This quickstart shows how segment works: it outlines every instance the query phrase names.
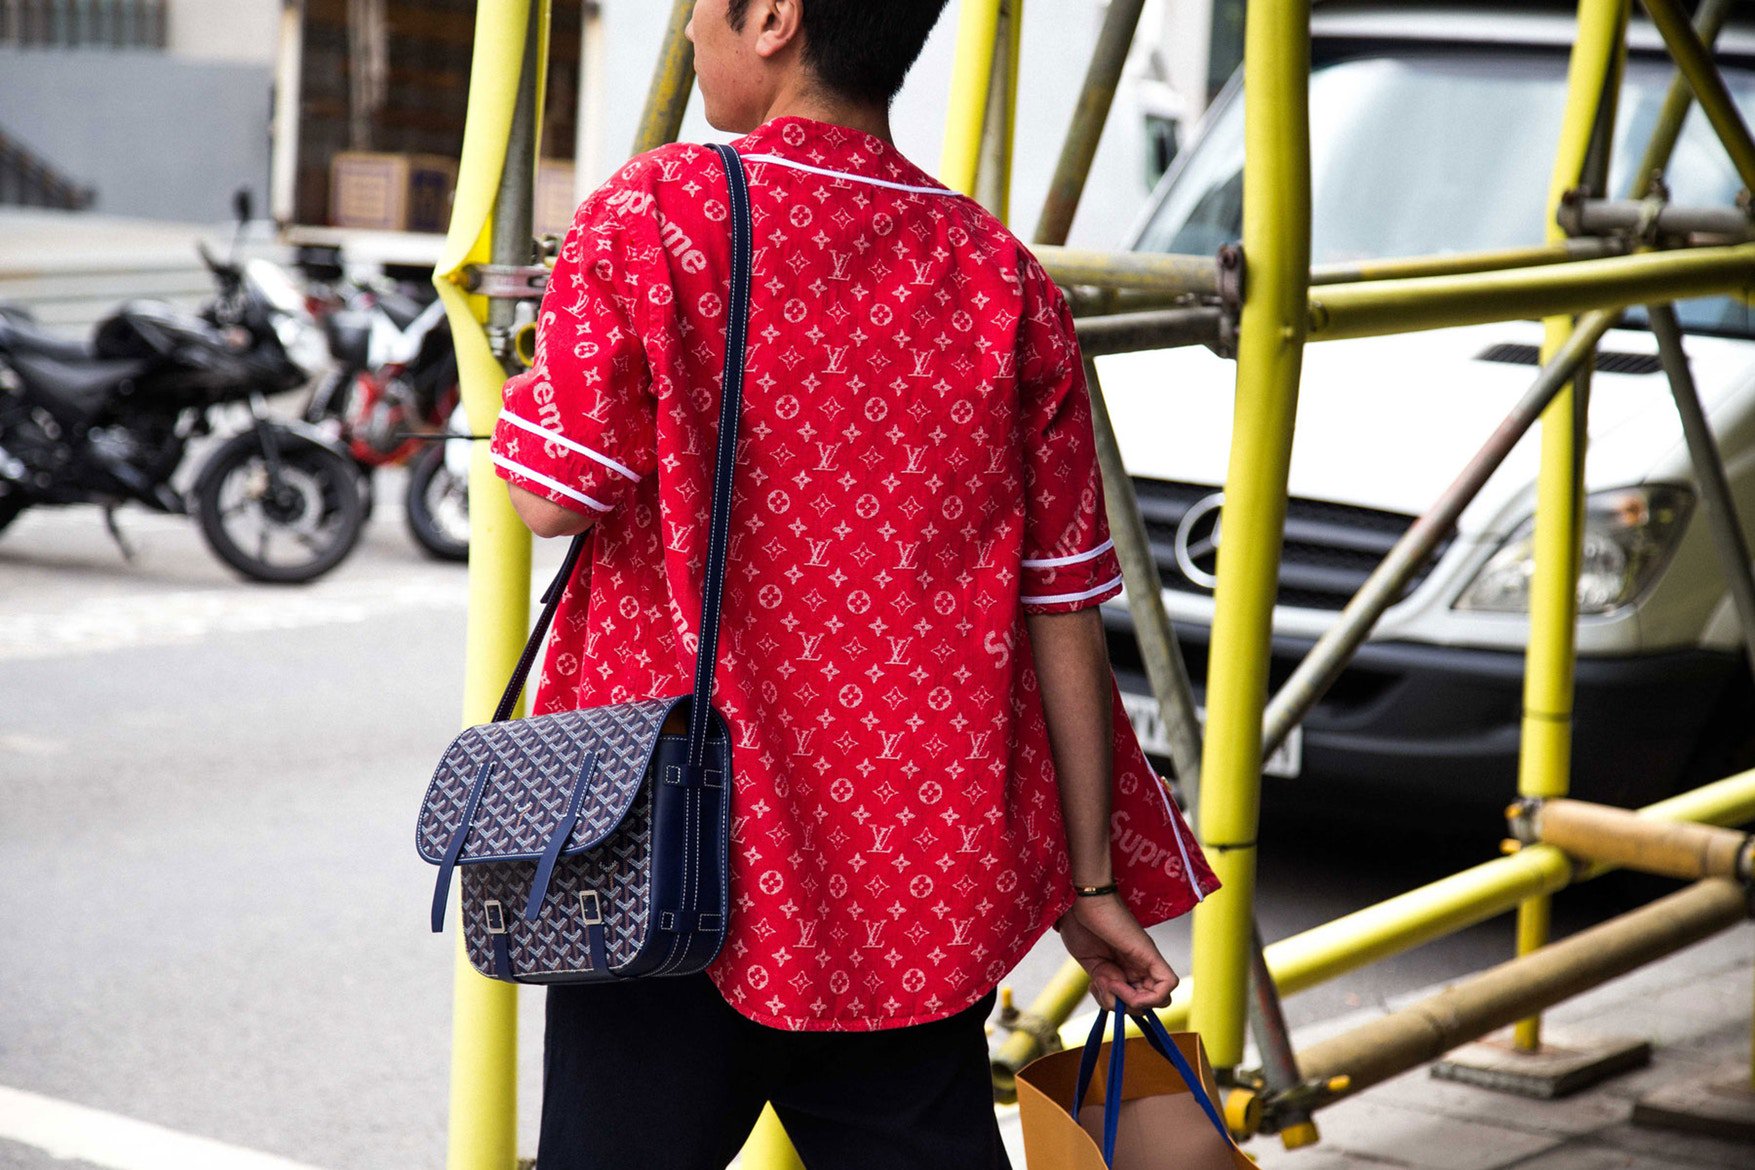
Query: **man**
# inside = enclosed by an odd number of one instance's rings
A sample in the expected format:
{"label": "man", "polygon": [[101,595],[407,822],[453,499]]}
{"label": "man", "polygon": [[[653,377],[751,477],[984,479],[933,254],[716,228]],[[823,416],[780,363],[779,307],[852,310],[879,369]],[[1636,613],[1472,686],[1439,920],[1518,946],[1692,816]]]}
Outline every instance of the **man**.
{"label": "man", "polygon": [[[1217,886],[1122,716],[1096,606],[1121,590],[1093,448],[1088,395],[1066,305],[1038,264],[994,218],[906,161],[892,144],[887,109],[941,12],[945,0],[701,0],[688,27],[709,122],[734,133],[751,178],[755,284],[715,693],[734,735],[731,917],[725,947],[707,975],[549,990],[540,1161],[543,1170],[723,1167],[770,1099],[808,1167],[896,1170],[1006,1166],[992,1114],[984,1026],[997,982],[1051,924],[1091,974],[1097,998],[1143,1008],[1166,1003],[1177,979],[1141,925],[1178,915]],[[671,146],[633,160],[579,209],[540,312],[536,366],[507,383],[492,454],[520,515],[539,536],[591,533],[591,546],[563,600],[534,701],[538,713],[688,691],[694,667],[730,268],[729,222],[722,165],[705,147]]]}

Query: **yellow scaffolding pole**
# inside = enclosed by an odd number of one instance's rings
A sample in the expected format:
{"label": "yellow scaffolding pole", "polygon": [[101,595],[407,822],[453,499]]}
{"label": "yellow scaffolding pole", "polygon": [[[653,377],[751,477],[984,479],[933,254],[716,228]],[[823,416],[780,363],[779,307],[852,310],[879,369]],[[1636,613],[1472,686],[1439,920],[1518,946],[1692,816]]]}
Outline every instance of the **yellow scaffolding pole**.
{"label": "yellow scaffolding pole", "polygon": [[1002,0],[961,0],[953,72],[939,176],[945,186],[974,197],[979,173],[986,116],[998,44]]}
{"label": "yellow scaffolding pole", "polygon": [[1194,1021],[1217,1067],[1235,1066],[1242,1058],[1251,960],[1263,710],[1291,447],[1308,304],[1310,203],[1308,118],[1309,0],[1282,0],[1277,4],[1251,6],[1245,40],[1245,151],[1242,240],[1247,268],[1239,329],[1234,435],[1225,487],[1226,539],[1218,560],[1207,698],[1208,714],[1199,811],[1200,835],[1223,889],[1195,909],[1193,975],[1203,992],[1194,1005]]}
{"label": "yellow scaffolding pole", "polygon": [[[1565,796],[1569,790],[1575,663],[1576,597],[1581,544],[1587,377],[1564,386],[1543,413],[1534,538],[1535,573],[1531,584],[1518,787],[1524,796]],[[1557,244],[1566,239],[1555,218],[1565,193],[1583,182],[1593,147],[1606,152],[1614,116],[1614,101],[1625,42],[1629,0],[1579,0],[1578,31],[1569,67],[1568,94],[1548,199],[1548,241]],[[1517,952],[1525,956],[1543,947],[1549,938],[1551,899],[1545,892],[1520,904],[1517,921]],[[1571,334],[1575,323],[1569,315],[1546,318],[1542,360],[1549,361]],[[1540,1049],[1540,1016],[1518,1022],[1514,1041],[1520,1050],[1534,1052]],[[1606,158],[1596,160],[1596,168],[1606,170]]]}
{"label": "yellow scaffolding pole", "polygon": [[[487,302],[464,292],[465,270],[491,260],[497,206],[526,59],[541,63],[547,5],[533,7],[531,0],[480,0],[473,51],[468,111],[451,222],[434,278],[454,336],[464,405],[473,434],[488,433],[498,410],[504,372],[486,337]],[[516,988],[481,977],[467,962],[459,930],[455,954],[453,1024],[447,1162],[448,1170],[510,1170],[516,1160]],[[470,457],[470,559],[463,725],[488,722],[525,641],[530,584],[530,534],[511,508],[509,494],[499,487],[484,444],[475,443]],[[537,39],[536,50],[526,55],[529,38]]]}

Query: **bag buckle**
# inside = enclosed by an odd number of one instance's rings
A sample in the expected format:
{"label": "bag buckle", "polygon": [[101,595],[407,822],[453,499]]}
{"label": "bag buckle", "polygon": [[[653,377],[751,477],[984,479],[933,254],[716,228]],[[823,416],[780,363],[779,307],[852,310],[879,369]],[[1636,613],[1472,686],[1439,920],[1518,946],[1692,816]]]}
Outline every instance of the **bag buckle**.
{"label": "bag buckle", "polygon": [[500,901],[490,899],[483,902],[484,915],[488,932],[493,935],[503,935],[507,933],[507,928],[504,907]]}
{"label": "bag buckle", "polygon": [[579,896],[583,917],[583,923],[588,926],[601,925],[603,921],[599,897],[596,891],[587,890],[580,892]]}

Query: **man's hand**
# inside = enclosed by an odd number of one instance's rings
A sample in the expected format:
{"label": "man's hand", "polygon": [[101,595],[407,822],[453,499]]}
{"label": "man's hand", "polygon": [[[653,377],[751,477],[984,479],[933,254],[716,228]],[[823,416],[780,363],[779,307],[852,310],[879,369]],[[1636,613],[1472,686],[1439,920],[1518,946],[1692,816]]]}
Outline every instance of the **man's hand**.
{"label": "man's hand", "polygon": [[1056,925],[1068,953],[1085,967],[1090,977],[1092,993],[1105,1010],[1114,1010],[1118,998],[1126,1008],[1136,1011],[1166,1006],[1180,980],[1119,896],[1111,894],[1093,898],[1080,897]]}

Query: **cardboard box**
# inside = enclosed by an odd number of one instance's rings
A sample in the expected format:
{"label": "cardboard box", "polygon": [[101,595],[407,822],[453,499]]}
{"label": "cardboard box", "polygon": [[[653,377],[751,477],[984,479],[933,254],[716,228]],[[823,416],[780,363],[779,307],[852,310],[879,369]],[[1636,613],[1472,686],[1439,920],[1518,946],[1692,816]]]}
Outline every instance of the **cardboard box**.
{"label": "cardboard box", "polygon": [[573,162],[542,160],[539,165],[535,185],[534,216],[534,231],[537,236],[549,235],[564,236],[571,227],[578,202],[575,196],[575,170]]}
{"label": "cardboard box", "polygon": [[440,155],[363,152],[338,152],[331,162],[330,221],[336,227],[400,231],[444,232],[447,228],[457,172],[456,160]]}

